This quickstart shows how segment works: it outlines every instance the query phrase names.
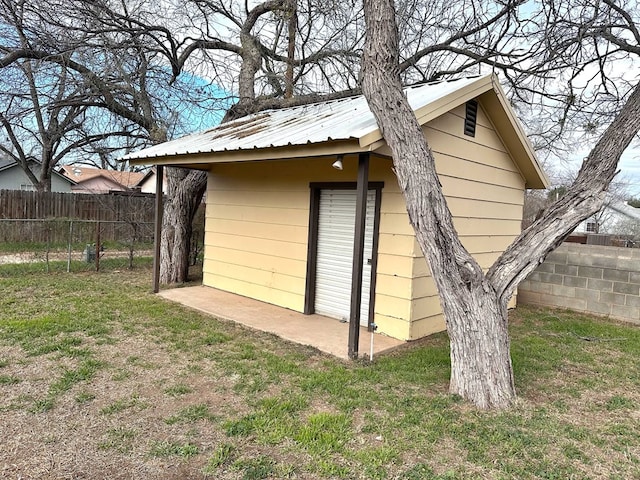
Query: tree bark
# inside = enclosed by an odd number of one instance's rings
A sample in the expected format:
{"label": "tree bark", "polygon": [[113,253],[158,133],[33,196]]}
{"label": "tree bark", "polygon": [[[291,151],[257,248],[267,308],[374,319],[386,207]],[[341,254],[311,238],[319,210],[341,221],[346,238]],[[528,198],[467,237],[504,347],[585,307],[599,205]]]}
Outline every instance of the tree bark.
{"label": "tree bark", "polygon": [[385,139],[392,151],[395,172],[405,199],[410,220],[421,248],[428,261],[440,295],[440,300],[451,343],[451,393],[460,395],[482,408],[506,407],[516,398],[509,349],[506,310],[503,312],[497,302],[495,292],[485,279],[481,268],[461,244],[457,234],[436,173],[434,158],[418,122],[405,97],[399,74],[398,37],[392,0],[365,0],[367,39],[363,56],[363,91]]}
{"label": "tree bark", "polygon": [[516,398],[508,335],[507,304],[517,285],[584,219],[596,212],[602,205],[604,194],[616,172],[617,164],[621,155],[640,128],[640,86],[636,86],[622,110],[585,161],[576,181],[566,194],[515,240],[485,275],[480,267],[461,244],[437,176],[434,158],[418,122],[405,97],[399,75],[398,38],[393,0],[364,0],[367,36],[362,62],[363,92],[392,153],[395,172],[406,202],[408,214],[419,244],[428,262],[437,287],[451,345],[451,373],[450,392],[460,396],[481,408],[506,408]]}
{"label": "tree bark", "polygon": [[288,13],[289,17],[287,24],[288,30],[287,68],[285,74],[285,98],[293,98],[294,74],[295,46],[296,41],[297,19],[297,0],[292,0],[289,2],[290,10]]}
{"label": "tree bark", "polygon": [[205,191],[207,174],[203,171],[174,168],[167,168],[166,171],[168,191],[167,200],[164,205],[161,242],[160,284],[182,283],[188,280],[189,258],[191,236],[193,219]]}

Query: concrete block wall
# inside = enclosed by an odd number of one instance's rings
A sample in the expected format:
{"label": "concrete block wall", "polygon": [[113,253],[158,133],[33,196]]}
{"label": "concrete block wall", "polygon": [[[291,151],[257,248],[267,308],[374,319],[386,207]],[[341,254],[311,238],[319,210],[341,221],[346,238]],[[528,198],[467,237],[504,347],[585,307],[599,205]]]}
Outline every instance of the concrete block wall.
{"label": "concrete block wall", "polygon": [[640,249],[564,243],[547,257],[543,263],[518,287],[518,303],[560,307],[600,315],[640,324]]}

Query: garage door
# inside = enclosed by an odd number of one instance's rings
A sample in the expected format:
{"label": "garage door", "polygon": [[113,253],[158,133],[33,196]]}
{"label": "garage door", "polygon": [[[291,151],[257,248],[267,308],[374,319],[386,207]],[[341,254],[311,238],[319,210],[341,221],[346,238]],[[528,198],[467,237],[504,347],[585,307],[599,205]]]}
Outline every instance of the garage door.
{"label": "garage door", "polygon": [[[350,313],[353,251],[355,231],[356,207],[356,190],[322,189],[320,193],[315,302],[315,313],[348,321]],[[367,205],[363,267],[362,295],[360,315],[360,324],[366,326],[368,323],[368,318],[370,294],[375,205],[375,190],[369,190],[367,197]]]}

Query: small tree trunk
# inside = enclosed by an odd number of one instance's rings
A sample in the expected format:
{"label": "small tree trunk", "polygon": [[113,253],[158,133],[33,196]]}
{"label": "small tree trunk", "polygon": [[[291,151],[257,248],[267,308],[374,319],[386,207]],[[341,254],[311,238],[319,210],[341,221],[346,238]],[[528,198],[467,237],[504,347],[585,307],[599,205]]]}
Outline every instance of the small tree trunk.
{"label": "small tree trunk", "polygon": [[202,198],[206,185],[206,173],[201,171],[191,171],[174,168],[167,168],[168,199],[165,203],[163,215],[161,245],[160,284],[182,283],[188,280],[189,260],[189,253],[193,218]]}
{"label": "small tree trunk", "polygon": [[288,42],[287,65],[285,76],[285,98],[293,98],[294,70],[295,47],[297,24],[297,0],[290,0],[289,5],[290,11],[288,12],[289,16],[288,27]]}

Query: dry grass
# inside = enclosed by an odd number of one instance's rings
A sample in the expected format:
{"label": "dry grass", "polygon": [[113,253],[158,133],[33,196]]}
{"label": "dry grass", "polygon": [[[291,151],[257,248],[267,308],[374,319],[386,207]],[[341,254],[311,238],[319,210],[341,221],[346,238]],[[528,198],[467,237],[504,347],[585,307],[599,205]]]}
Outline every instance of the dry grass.
{"label": "dry grass", "polygon": [[180,479],[203,478],[236,479],[282,478],[517,479],[640,479],[640,329],[559,311],[524,309],[512,314],[513,357],[521,400],[508,412],[479,412],[447,394],[448,359],[446,335],[437,335],[411,348],[377,360],[376,364],[346,364],[309,349],[213,319],[168,303],[148,293],[149,271],[96,273],[0,275],[0,479]]}

